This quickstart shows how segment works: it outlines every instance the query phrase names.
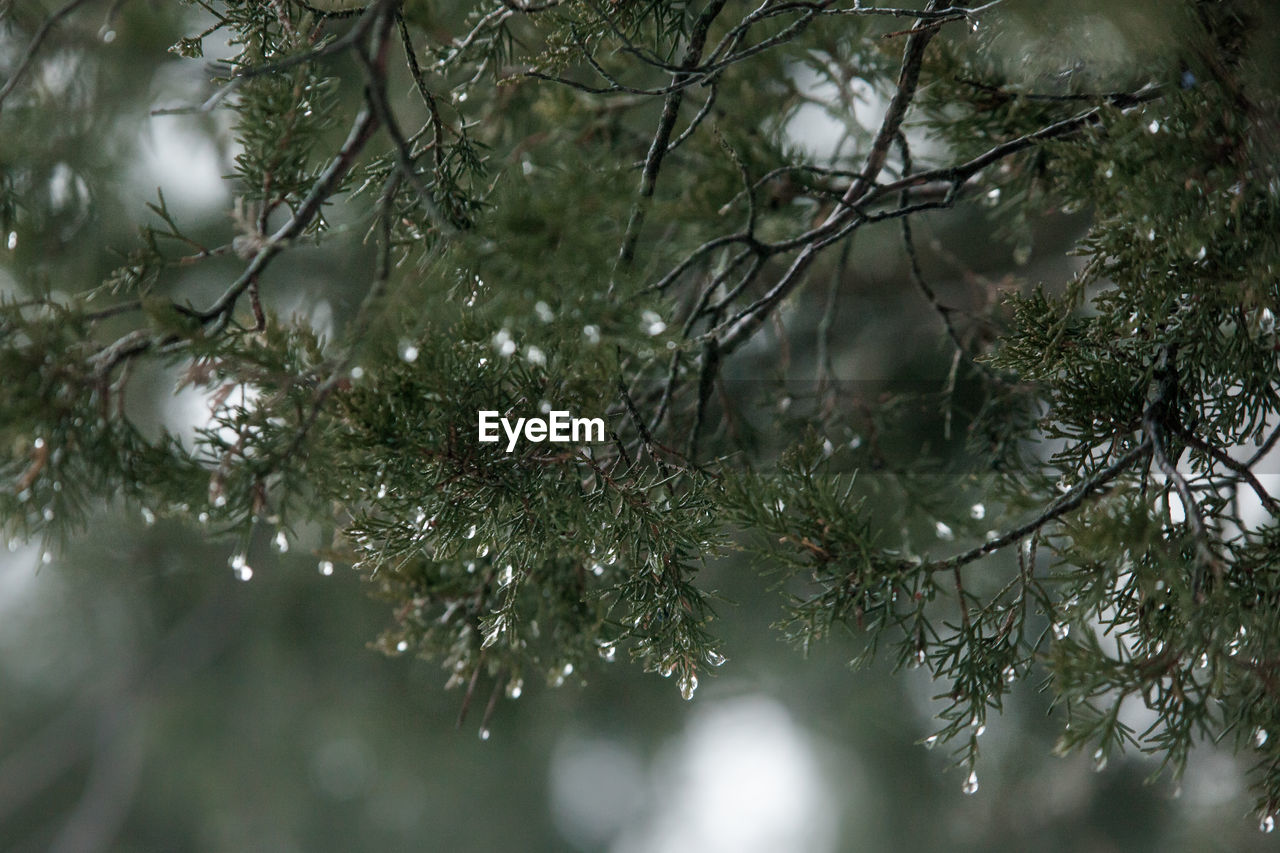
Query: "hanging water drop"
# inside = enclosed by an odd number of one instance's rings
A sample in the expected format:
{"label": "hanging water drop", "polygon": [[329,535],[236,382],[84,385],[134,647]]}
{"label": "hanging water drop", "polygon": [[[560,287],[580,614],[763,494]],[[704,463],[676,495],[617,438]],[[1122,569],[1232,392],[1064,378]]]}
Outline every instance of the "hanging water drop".
{"label": "hanging water drop", "polygon": [[419,355],[419,351],[417,347],[411,344],[402,347],[400,354],[401,359],[407,363],[415,363]]}
{"label": "hanging water drop", "polygon": [[252,568],[248,566],[246,555],[242,552],[236,552],[229,560],[229,564],[237,578],[242,581],[248,581],[252,576]]}
{"label": "hanging water drop", "polygon": [[1259,727],[1254,732],[1253,741],[1255,748],[1262,748],[1268,740],[1269,734],[1265,728]]}
{"label": "hanging water drop", "polygon": [[922,648],[917,650],[914,656],[914,665],[917,667],[923,666],[926,661],[926,651]]}
{"label": "hanging water drop", "polygon": [[409,646],[408,642],[404,640],[400,640],[396,646],[396,652],[402,653],[408,650]]}
{"label": "hanging water drop", "polygon": [[479,738],[483,741],[489,741],[491,734],[489,727],[482,727],[479,731]]}
{"label": "hanging water drop", "polygon": [[8,233],[7,242],[7,248],[11,251],[16,249],[18,242],[18,236],[15,230]]}
{"label": "hanging water drop", "polygon": [[1273,832],[1275,828],[1275,820],[1274,816],[1270,814],[1264,815],[1259,824],[1259,830],[1265,834],[1269,834]]}
{"label": "hanging water drop", "polygon": [[154,525],[156,518],[155,513],[150,509],[146,507],[142,507],[141,513],[143,521],[146,526],[150,526]]}
{"label": "hanging water drop", "polygon": [[982,520],[986,514],[986,509],[983,503],[979,502],[972,505],[970,509],[970,517],[975,520]]}
{"label": "hanging water drop", "polygon": [[1201,654],[1198,664],[1198,667],[1201,669],[1207,668],[1209,664],[1209,657],[1207,652]]}
{"label": "hanging water drop", "polygon": [[971,771],[964,783],[962,787],[963,794],[972,795],[978,791],[979,787],[978,779],[975,771]]}
{"label": "hanging water drop", "polygon": [[501,620],[499,620],[484,639],[481,644],[481,648],[484,649],[491,647],[498,641],[503,631],[503,626]]}
{"label": "hanging water drop", "polygon": [[472,524],[464,535],[464,539],[470,540],[475,537],[477,530],[476,525]]}
{"label": "hanging water drop", "polygon": [[1006,684],[1012,684],[1017,678],[1017,671],[1015,667],[1010,665],[1003,668],[1002,675],[1003,679]]}
{"label": "hanging water drop", "polygon": [[708,664],[714,667],[721,667],[727,660],[725,656],[714,650],[707,650],[705,654],[705,658]]}
{"label": "hanging water drop", "polygon": [[490,551],[490,547],[487,543],[481,545],[477,547],[477,557],[482,558],[487,557]]}
{"label": "hanging water drop", "polygon": [[319,573],[323,576],[331,576],[334,572],[334,564],[328,560],[319,561],[318,568]]}
{"label": "hanging water drop", "polygon": [[935,524],[935,531],[938,538],[944,541],[952,541],[954,538],[954,534],[950,526],[941,521],[937,521]]}
{"label": "hanging water drop", "polygon": [[287,553],[289,549],[289,544],[287,536],[283,530],[277,532],[274,542],[276,549],[279,553]]}
{"label": "hanging water drop", "polygon": [[514,579],[514,568],[512,564],[507,564],[499,575],[499,587],[504,588],[510,584]]}
{"label": "hanging water drop", "polygon": [[939,740],[939,735],[933,734],[924,739],[923,744],[926,749],[931,750],[936,746]]}
{"label": "hanging water drop", "polygon": [[613,662],[616,657],[616,647],[612,644],[605,644],[600,647],[599,652],[600,658],[606,662]]}
{"label": "hanging water drop", "polygon": [[602,576],[604,572],[604,566],[597,562],[592,564],[591,569],[592,574],[597,577]]}
{"label": "hanging water drop", "polygon": [[1063,640],[1067,638],[1070,631],[1070,627],[1069,623],[1064,622],[1060,623],[1055,623],[1052,628],[1053,635],[1056,640]]}
{"label": "hanging water drop", "polygon": [[696,675],[689,673],[682,677],[679,683],[679,687],[682,698],[687,701],[692,699],[699,683]]}
{"label": "hanging water drop", "polygon": [[1108,758],[1103,749],[1100,747],[1093,753],[1094,769],[1095,772],[1102,772],[1106,767],[1108,762]]}
{"label": "hanging water drop", "polygon": [[513,699],[517,699],[521,697],[523,690],[523,681],[519,677],[510,681],[507,686],[505,691],[508,698]]}

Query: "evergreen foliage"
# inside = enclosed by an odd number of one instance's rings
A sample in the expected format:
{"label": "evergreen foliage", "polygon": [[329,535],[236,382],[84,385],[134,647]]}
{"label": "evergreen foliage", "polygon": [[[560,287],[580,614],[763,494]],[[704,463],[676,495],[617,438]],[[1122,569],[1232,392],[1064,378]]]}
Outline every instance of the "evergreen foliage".
{"label": "evergreen foliage", "polygon": [[[1227,738],[1256,755],[1259,819],[1270,830],[1280,795],[1280,529],[1260,465],[1279,439],[1280,182],[1272,14],[1260,0],[1168,2],[1131,55],[1047,70],[1003,60],[983,34],[1014,2],[893,9],[838,2],[402,2],[193,1],[146,24],[172,31],[173,53],[193,64],[231,44],[194,116],[230,116],[237,147],[230,218],[215,228],[185,224],[159,193],[143,230],[112,269],[66,269],[46,255],[64,233],[90,240],[94,162],[62,164],[56,151],[89,133],[110,145],[130,117],[93,104],[125,85],[122,68],[94,43],[86,1],[9,9],[9,72],[0,94],[0,216],[21,290],[0,303],[0,516],[8,536],[58,542],[111,499],[234,541],[231,566],[246,580],[255,531],[286,545],[307,524],[327,530],[320,560],[353,566],[389,604],[394,622],[377,643],[390,654],[411,651],[443,666],[470,703],[518,695],[532,680],[558,685],[618,656],[675,678],[685,699],[724,657],[699,569],[720,553],[748,547],[787,610],[778,627],[801,649],[841,629],[903,666],[927,666],[947,699],[933,743],[950,742],[974,789],[981,730],[1017,682],[1042,684],[1062,713],[1062,750],[1089,750],[1099,763],[1128,746],[1160,754],[1176,776],[1195,741]],[[841,381],[837,309],[852,300],[853,240],[889,235],[900,245],[950,361],[945,383],[888,389]],[[955,309],[925,271],[946,249],[918,247],[912,224],[950,207],[985,217],[1023,264],[1044,217],[1087,213],[1073,280],[991,283],[980,309]],[[273,306],[270,290],[281,266],[331,244],[360,258],[362,299],[329,335]],[[607,417],[609,440],[582,448],[522,443],[514,452],[475,441],[478,409],[529,416],[553,408]],[[130,379],[148,369],[209,395],[216,417],[191,441],[134,423]],[[815,97],[803,74],[834,91],[845,132],[830,158],[796,146],[785,127]],[[1156,722],[1135,732],[1120,720],[1124,703],[1145,703]],[[77,78],[60,86],[53,71],[72,52]],[[191,285],[192,268],[221,283],[215,295]]]}

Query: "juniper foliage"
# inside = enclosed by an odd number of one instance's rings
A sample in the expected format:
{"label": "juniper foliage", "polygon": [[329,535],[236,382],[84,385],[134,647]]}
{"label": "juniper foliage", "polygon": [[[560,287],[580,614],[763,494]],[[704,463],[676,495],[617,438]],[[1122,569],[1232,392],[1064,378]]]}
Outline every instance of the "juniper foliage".
{"label": "juniper foliage", "polygon": [[[233,542],[232,566],[245,578],[256,541],[322,526],[321,560],[353,566],[394,614],[380,647],[438,662],[471,701],[519,695],[529,680],[557,685],[621,656],[675,679],[686,699],[724,655],[715,638],[713,592],[698,581],[707,560],[748,547],[787,610],[779,629],[802,649],[839,629],[902,666],[927,666],[947,700],[936,735],[972,773],[984,723],[1019,681],[1040,684],[1061,710],[1063,750],[1088,749],[1099,762],[1130,746],[1162,756],[1176,777],[1196,741],[1228,738],[1253,754],[1264,829],[1280,797],[1280,529],[1261,469],[1279,437],[1277,96],[1265,3],[1186,0],[1131,12],[1143,34],[1122,56],[1010,58],[986,34],[1021,15],[1014,2],[889,8],[843,2],[432,2],[197,1],[130,26],[165,27],[185,68],[216,52],[206,92],[184,112],[230,128],[237,151],[226,223],[188,225],[158,194],[147,223],[111,269],[72,268],[57,256],[65,241],[98,239],[114,212],[94,207],[101,163],[63,161],[58,151],[93,135],[109,146],[138,115],[106,108],[128,84],[121,60],[100,43],[92,2],[7,6],[9,66],[0,99],[5,140],[0,206],[16,287],[0,304],[0,516],[10,537],[43,537],[51,548],[114,500]],[[843,382],[838,309],[853,298],[855,240],[896,240],[951,363],[945,383],[906,390]],[[921,220],[951,208],[989,217],[991,233],[1025,263],[1045,216],[1086,215],[1070,282],[976,280],[983,299],[957,309],[925,272],[947,247],[916,248]],[[329,335],[272,300],[280,268],[334,244],[358,259],[360,300]],[[475,440],[477,410],[529,415],[551,407],[607,416],[609,440],[587,448],[524,444],[511,453]],[[129,383],[149,369],[208,395],[215,417],[192,441],[136,422]],[[842,134],[829,157],[797,145],[786,128],[822,84]],[[1125,703],[1145,704],[1156,722],[1136,732],[1121,721]],[[166,59],[144,55],[128,73],[154,73]],[[216,294],[192,284],[191,269],[221,284]]]}

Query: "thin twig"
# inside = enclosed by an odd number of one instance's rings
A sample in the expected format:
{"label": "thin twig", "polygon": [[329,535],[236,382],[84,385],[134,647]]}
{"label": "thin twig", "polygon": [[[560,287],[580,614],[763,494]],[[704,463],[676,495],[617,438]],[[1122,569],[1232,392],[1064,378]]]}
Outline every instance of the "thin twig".
{"label": "thin twig", "polygon": [[34,59],[50,32],[61,20],[94,0],[71,0],[47,17],[33,36],[22,58],[0,91],[0,108],[8,96],[15,88],[28,71]]}

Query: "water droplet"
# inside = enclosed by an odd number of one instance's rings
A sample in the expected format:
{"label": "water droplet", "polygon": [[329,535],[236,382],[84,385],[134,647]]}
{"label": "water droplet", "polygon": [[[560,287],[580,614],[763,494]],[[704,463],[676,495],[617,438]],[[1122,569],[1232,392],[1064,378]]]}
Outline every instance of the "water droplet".
{"label": "water droplet", "polygon": [[1106,767],[1108,762],[1108,758],[1103,749],[1100,747],[1093,753],[1094,769],[1095,772],[1102,772]]}
{"label": "water droplet", "polygon": [[1161,126],[1159,121],[1154,119],[1148,124],[1147,128],[1148,132],[1154,134],[1159,132]]}
{"label": "water droplet", "polygon": [[409,646],[408,642],[404,640],[400,640],[396,646],[396,651],[402,653],[408,650]]}
{"label": "water droplet", "polygon": [[503,625],[501,620],[499,620],[484,639],[481,644],[481,648],[484,649],[491,647],[498,641],[503,631]]}
{"label": "water droplet", "polygon": [[914,663],[916,667],[923,666],[927,658],[925,650],[922,648],[917,650],[914,656]]}
{"label": "water droplet", "polygon": [[561,670],[561,675],[566,678],[571,675],[574,671],[574,665],[570,662],[566,662],[563,666]]}
{"label": "water droplet", "polygon": [[358,381],[364,377],[365,371],[362,366],[357,365],[352,368],[350,372],[350,376],[353,381]]}
{"label": "water droplet", "polygon": [[705,654],[705,658],[708,664],[714,667],[721,667],[727,660],[725,656],[714,650],[707,650]]}
{"label": "water droplet", "polygon": [[1255,748],[1260,748],[1264,746],[1269,738],[1269,734],[1265,728],[1259,727],[1254,732],[1253,740]]}
{"label": "water droplet", "polygon": [[1002,673],[1003,679],[1006,684],[1012,684],[1017,678],[1017,671],[1015,667],[1011,665],[1004,667]]}
{"label": "water droplet", "polygon": [[986,514],[986,509],[983,503],[979,502],[972,505],[970,509],[970,517],[975,520],[982,520]]}
{"label": "water droplet", "polygon": [[498,579],[499,587],[504,588],[514,581],[514,568],[512,564],[507,564],[501,572]]}
{"label": "water droplet", "polygon": [[18,242],[18,236],[16,231],[10,231],[7,237],[7,248],[12,251],[16,249]]}
{"label": "water droplet", "polygon": [[595,345],[599,343],[601,339],[600,329],[598,325],[590,324],[583,327],[583,335],[589,344]]}
{"label": "water droplet", "polygon": [[1055,623],[1052,627],[1053,636],[1057,640],[1063,640],[1067,638],[1070,631],[1070,627],[1069,623],[1062,622],[1064,623]]}
{"label": "water droplet", "polygon": [[526,349],[525,357],[527,362],[532,365],[539,366],[545,366],[547,362],[546,354],[537,346],[530,345]]}
{"label": "water droplet", "polygon": [[472,524],[464,535],[464,539],[470,540],[475,537],[477,529],[475,524]]}
{"label": "water droplet", "polygon": [[657,313],[651,310],[647,310],[642,313],[642,323],[648,336],[654,336],[662,334],[667,328],[666,324]]}
{"label": "water droplet", "polygon": [[600,646],[599,653],[601,659],[607,662],[613,662],[616,657],[616,646],[612,644],[604,644]]}
{"label": "water droplet", "polygon": [[483,741],[487,741],[490,739],[491,733],[490,729],[487,727],[482,727],[479,731],[479,738]]}
{"label": "water droplet", "polygon": [[550,323],[554,318],[554,313],[545,301],[539,301],[535,303],[534,310],[540,320],[544,323]]}
{"label": "water droplet", "polygon": [[935,529],[937,537],[941,540],[946,541],[950,541],[954,540],[954,534],[950,526],[941,521],[937,521],[935,524]]}
{"label": "water droplet", "polygon": [[490,551],[490,545],[486,543],[478,546],[477,549],[477,557],[482,558],[487,557]]}
{"label": "water droplet", "polygon": [[416,361],[419,355],[419,349],[414,345],[410,344],[405,346],[401,349],[400,356],[405,363],[412,363]]}
{"label": "water droplet", "polygon": [[834,446],[830,439],[824,439],[822,449],[823,456],[828,458],[832,456],[834,452]]}
{"label": "water droplet", "polygon": [[328,560],[319,561],[318,568],[319,573],[324,576],[331,576],[334,572],[334,564]]}
{"label": "water droplet", "polygon": [[43,519],[47,522],[52,522],[55,516],[54,510],[50,507],[44,507],[42,514]]}
{"label": "water droplet", "polygon": [[289,544],[287,536],[285,532],[282,530],[277,532],[274,542],[276,550],[280,553],[287,553],[289,549]]}
{"label": "water droplet", "polygon": [[689,673],[681,677],[679,687],[682,698],[687,701],[692,699],[698,686],[698,679],[693,673]]}
{"label": "water droplet", "polygon": [[242,552],[238,552],[231,557],[229,562],[237,579],[243,582],[249,581],[253,576],[253,570],[247,563],[246,555]]}
{"label": "water droplet", "polygon": [[521,697],[523,690],[523,681],[519,677],[510,681],[507,686],[505,691],[508,698],[513,699],[517,699]]}
{"label": "water droplet", "polygon": [[975,771],[971,771],[964,783],[962,787],[963,794],[972,795],[978,791],[979,787],[978,779]]}
{"label": "water droplet", "polygon": [[931,750],[936,746],[939,740],[939,735],[933,734],[924,739],[923,744],[925,748]]}
{"label": "water droplet", "polygon": [[973,19],[970,24],[970,28],[971,32],[977,32],[980,25],[978,19]]}
{"label": "water droplet", "polygon": [[603,575],[604,571],[604,566],[597,562],[592,564],[591,569],[592,574],[598,577]]}
{"label": "water droplet", "polygon": [[985,732],[987,728],[985,724],[979,724],[975,729],[973,735],[975,737],[981,737]]}
{"label": "water droplet", "polygon": [[155,523],[156,519],[155,513],[150,509],[146,507],[142,507],[141,512],[143,521],[146,526],[151,526]]}
{"label": "water droplet", "polygon": [[117,36],[116,31],[104,25],[99,32],[99,37],[104,44],[109,44],[113,43]]}
{"label": "water droplet", "polygon": [[1275,828],[1275,820],[1274,816],[1270,814],[1266,814],[1261,818],[1259,825],[1259,830],[1265,834],[1269,834],[1273,832]]}

